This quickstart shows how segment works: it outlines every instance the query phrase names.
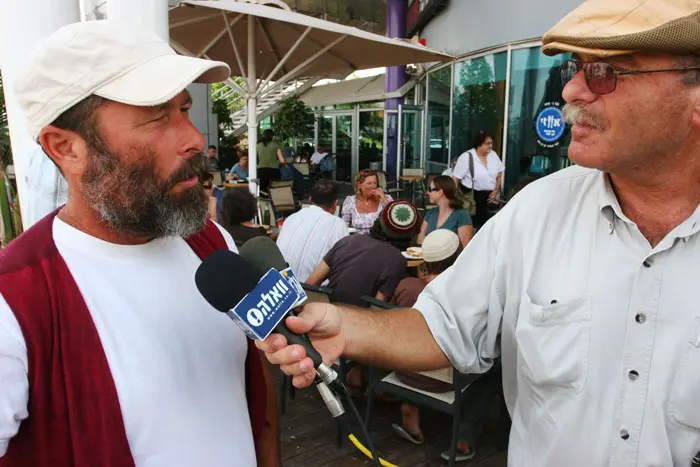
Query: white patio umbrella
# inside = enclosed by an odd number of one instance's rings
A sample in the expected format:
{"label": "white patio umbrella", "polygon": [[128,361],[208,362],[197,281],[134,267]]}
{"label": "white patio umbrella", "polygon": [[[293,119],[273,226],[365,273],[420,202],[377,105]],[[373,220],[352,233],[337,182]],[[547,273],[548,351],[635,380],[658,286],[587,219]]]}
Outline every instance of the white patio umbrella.
{"label": "white patio umbrella", "polygon": [[171,46],[182,54],[226,62],[232,68],[232,75],[246,77],[244,87],[229,79],[226,83],[246,98],[249,151],[249,170],[252,192],[257,194],[257,100],[293,79],[334,74],[348,74],[357,70],[414,63],[440,62],[452,59],[450,56],[401,39],[392,39],[358,29],[273,7],[230,0],[185,0],[169,12]]}

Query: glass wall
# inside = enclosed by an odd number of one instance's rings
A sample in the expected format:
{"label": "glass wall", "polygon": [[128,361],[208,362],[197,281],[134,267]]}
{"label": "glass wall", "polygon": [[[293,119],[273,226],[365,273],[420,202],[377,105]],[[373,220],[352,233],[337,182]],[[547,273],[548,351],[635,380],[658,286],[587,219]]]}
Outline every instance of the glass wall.
{"label": "glass wall", "polygon": [[359,160],[358,165],[360,171],[370,167],[373,162],[381,168],[382,164],[384,133],[384,111],[359,111],[359,130],[358,134],[359,138]]}
{"label": "glass wall", "polygon": [[352,124],[353,116],[349,114],[336,115],[335,152],[336,181],[349,182],[351,178],[352,166],[352,147],[353,131]]}
{"label": "glass wall", "polygon": [[328,151],[332,151],[333,145],[333,116],[323,115],[318,117],[318,141],[316,142],[316,146],[321,145]]}
{"label": "glass wall", "polygon": [[452,68],[447,66],[429,74],[428,81],[427,125],[426,160],[428,173],[442,173],[449,165],[449,124],[450,98],[452,83]]}
{"label": "glass wall", "polygon": [[450,150],[450,159],[455,159],[462,153],[472,148],[472,140],[475,133],[483,129],[494,135],[494,150],[500,155],[502,151],[502,137],[504,126],[504,119],[506,88],[507,60],[507,51],[469,60],[454,64],[454,87],[452,121],[452,138]]}
{"label": "glass wall", "polygon": [[[424,167],[429,174],[440,174],[461,154],[471,148],[474,134],[483,128],[494,136],[494,149],[505,162],[504,192],[507,198],[527,182],[571,165],[567,155],[570,138],[561,110],[564,104],[558,66],[571,56],[545,57],[538,46],[514,47],[510,50],[464,60],[431,72],[404,100],[401,135],[402,167]],[[327,107],[328,114],[318,118],[318,140],[329,149],[335,147],[337,166],[336,180],[349,181],[354,175],[353,170],[379,166],[384,156],[385,116],[389,125],[396,125],[397,113],[385,113],[382,102],[367,102]],[[415,95],[420,97],[421,105],[413,105]],[[510,56],[510,76],[507,76],[509,52]],[[352,107],[352,113],[347,111],[344,105]]]}
{"label": "glass wall", "polygon": [[561,113],[564,102],[562,98],[562,84],[558,68],[562,61],[569,59],[569,55],[549,57],[542,54],[540,47],[512,50],[507,152],[506,157],[505,195],[509,196],[529,181],[561,169],[570,165],[567,154],[570,138],[570,134]]}

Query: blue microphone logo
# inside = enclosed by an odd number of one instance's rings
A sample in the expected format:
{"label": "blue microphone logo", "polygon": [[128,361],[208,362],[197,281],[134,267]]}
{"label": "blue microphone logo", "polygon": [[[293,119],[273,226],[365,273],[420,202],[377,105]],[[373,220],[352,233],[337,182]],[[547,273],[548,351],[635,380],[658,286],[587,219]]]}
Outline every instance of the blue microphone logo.
{"label": "blue microphone logo", "polygon": [[270,270],[263,277],[255,288],[249,293],[231,310],[227,313],[251,339],[264,340],[295,305],[300,297],[295,287],[291,285],[285,277],[275,270]]}

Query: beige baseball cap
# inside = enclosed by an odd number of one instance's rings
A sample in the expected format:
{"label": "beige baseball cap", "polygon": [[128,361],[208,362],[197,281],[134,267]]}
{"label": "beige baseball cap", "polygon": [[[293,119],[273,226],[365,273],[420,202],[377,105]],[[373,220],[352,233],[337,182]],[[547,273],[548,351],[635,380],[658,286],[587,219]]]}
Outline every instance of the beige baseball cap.
{"label": "beige baseball cap", "polygon": [[696,0],[587,0],[564,18],[543,36],[543,52],[547,55],[555,55],[566,52],[571,52],[602,57],[628,54],[638,52],[657,52],[675,54],[700,53],[700,1]]}
{"label": "beige baseball cap", "polygon": [[230,69],[226,63],[178,55],[166,42],[154,33],[138,29],[123,23],[107,20],[99,20],[72,24],[59,29],[40,44],[18,75],[15,88],[16,96],[28,122],[28,129],[32,137],[37,140],[41,130],[74,105],[93,94],[122,103],[137,106],[155,106],[166,102],[176,96],[192,83],[213,83],[223,81],[229,77]]}

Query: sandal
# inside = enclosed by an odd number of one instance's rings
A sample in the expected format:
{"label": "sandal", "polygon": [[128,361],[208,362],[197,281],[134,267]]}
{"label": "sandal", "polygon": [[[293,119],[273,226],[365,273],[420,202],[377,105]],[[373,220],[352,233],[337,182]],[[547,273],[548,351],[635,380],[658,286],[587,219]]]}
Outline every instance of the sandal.
{"label": "sandal", "polygon": [[398,436],[414,444],[419,445],[424,443],[424,437],[421,431],[410,433],[401,426],[397,424],[393,423],[392,426],[393,429]]}
{"label": "sandal", "polygon": [[[466,452],[457,448],[455,456],[455,462],[461,462],[475,458],[475,451],[471,446],[470,449]],[[441,453],[441,458],[447,461],[451,460],[450,459],[450,449]]]}

